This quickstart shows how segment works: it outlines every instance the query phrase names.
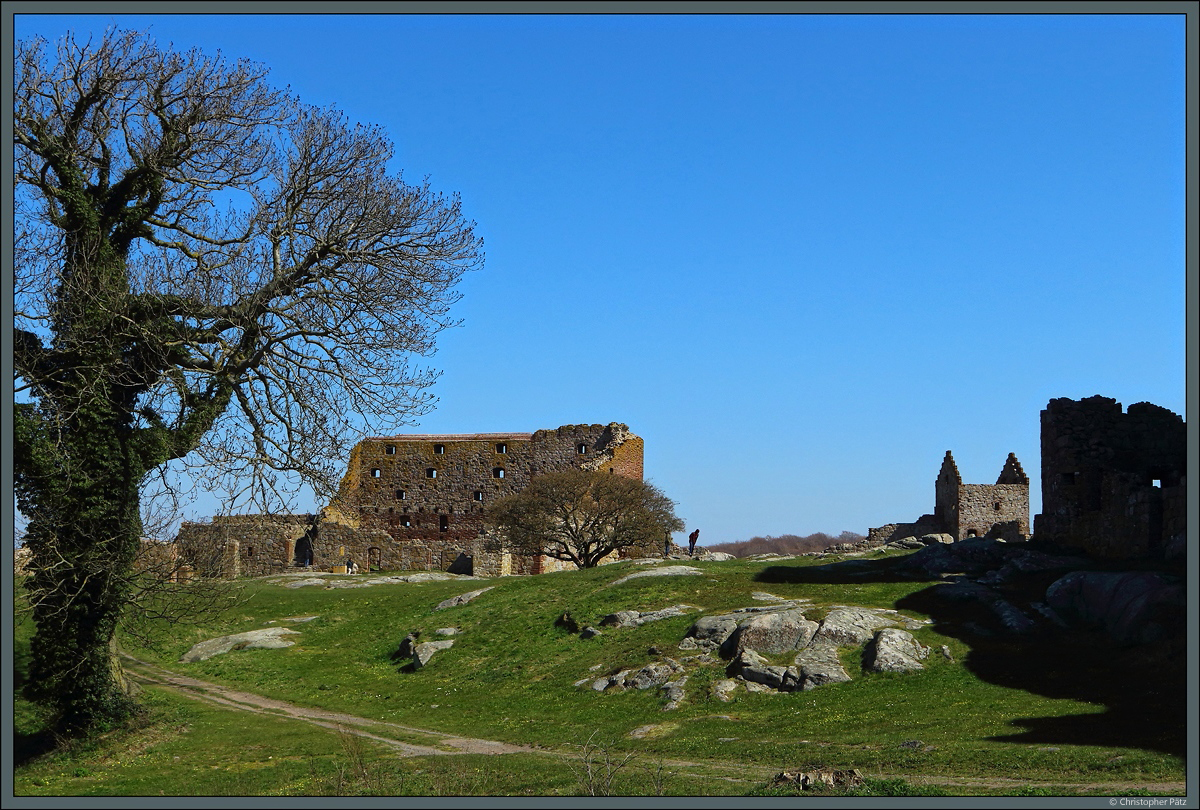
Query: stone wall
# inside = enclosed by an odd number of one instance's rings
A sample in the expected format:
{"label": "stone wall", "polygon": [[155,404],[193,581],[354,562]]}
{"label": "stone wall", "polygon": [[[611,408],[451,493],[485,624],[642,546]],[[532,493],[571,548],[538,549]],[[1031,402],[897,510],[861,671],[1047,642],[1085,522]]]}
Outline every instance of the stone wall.
{"label": "stone wall", "polygon": [[1182,417],[1151,403],[1132,404],[1125,413],[1119,401],[1096,395],[1079,401],[1062,398],[1051,400],[1041,414],[1042,486],[1043,512],[1035,518],[1035,537],[1107,558],[1158,556],[1170,547],[1183,545],[1186,535],[1186,426]]}
{"label": "stone wall", "polygon": [[259,576],[283,571],[295,565],[296,545],[311,532],[316,518],[312,515],[280,516],[256,515],[216,516],[209,523],[184,522],[175,540],[179,555],[198,576],[209,578],[235,578],[241,576]]}

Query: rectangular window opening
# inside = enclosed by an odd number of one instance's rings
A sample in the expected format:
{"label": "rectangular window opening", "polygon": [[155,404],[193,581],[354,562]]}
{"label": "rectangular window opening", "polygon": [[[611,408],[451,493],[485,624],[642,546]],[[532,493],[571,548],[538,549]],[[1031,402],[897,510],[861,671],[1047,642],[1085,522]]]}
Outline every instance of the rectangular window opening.
{"label": "rectangular window opening", "polygon": [[498,467],[493,469],[493,477],[499,479],[504,478],[505,472],[503,468]]}
{"label": "rectangular window opening", "polygon": [[381,470],[378,468],[373,468],[371,472],[372,477],[377,478],[381,477]]}
{"label": "rectangular window opening", "polygon": [[394,455],[396,452],[396,445],[387,445],[385,451],[386,455]]}
{"label": "rectangular window opening", "polygon": [[577,445],[577,453],[582,455],[587,453],[588,449],[588,444],[581,443]]}
{"label": "rectangular window opening", "polygon": [[440,444],[436,444],[434,447],[434,454],[444,454],[444,445]]}
{"label": "rectangular window opening", "polygon": [[439,515],[439,531],[443,532],[448,531],[449,527],[449,519],[448,515]]}
{"label": "rectangular window opening", "polygon": [[504,443],[497,443],[496,446],[496,453],[501,454],[507,454],[507,445]]}
{"label": "rectangular window opening", "polygon": [[426,477],[430,479],[436,478],[437,474],[437,470],[433,468],[426,468]]}
{"label": "rectangular window opening", "polygon": [[483,495],[482,491],[475,491],[473,497],[475,501],[483,501]]}
{"label": "rectangular window opening", "polygon": [[398,489],[396,492],[396,500],[406,500],[406,491],[402,489]]}

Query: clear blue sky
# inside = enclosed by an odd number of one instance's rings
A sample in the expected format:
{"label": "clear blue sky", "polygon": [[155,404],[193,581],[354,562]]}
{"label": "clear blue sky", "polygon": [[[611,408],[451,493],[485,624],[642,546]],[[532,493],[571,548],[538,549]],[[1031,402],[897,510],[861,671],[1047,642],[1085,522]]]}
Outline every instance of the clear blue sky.
{"label": "clear blue sky", "polygon": [[485,240],[486,268],[465,278],[457,314],[465,323],[439,340],[439,407],[407,432],[529,431],[572,423],[623,421],[646,440],[646,475],[677,501],[679,514],[708,544],[770,534],[857,531],[933,511],[933,482],[945,450],[952,450],[967,483],[992,483],[1013,451],[1031,476],[1034,513],[1040,509],[1039,412],[1050,398],[1101,395],[1185,411],[1185,44],[1183,15],[691,16],[94,15],[17,17],[16,37],[102,30],[108,24],[149,29],[159,41],[261,61],[303,100],[386,128],[397,144],[396,170],[459,194]]}

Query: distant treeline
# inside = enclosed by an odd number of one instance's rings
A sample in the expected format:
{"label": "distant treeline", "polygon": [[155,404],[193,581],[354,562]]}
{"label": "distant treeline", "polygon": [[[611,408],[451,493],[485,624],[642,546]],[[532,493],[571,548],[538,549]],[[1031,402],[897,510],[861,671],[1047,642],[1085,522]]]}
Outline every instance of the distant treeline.
{"label": "distant treeline", "polygon": [[845,530],[838,537],[821,532],[803,536],[788,534],[777,536],[756,536],[748,540],[722,543],[704,546],[710,550],[728,553],[738,557],[745,557],[766,553],[789,554],[799,554],[815,551],[821,551],[831,546],[846,543],[856,543],[865,539],[863,535]]}

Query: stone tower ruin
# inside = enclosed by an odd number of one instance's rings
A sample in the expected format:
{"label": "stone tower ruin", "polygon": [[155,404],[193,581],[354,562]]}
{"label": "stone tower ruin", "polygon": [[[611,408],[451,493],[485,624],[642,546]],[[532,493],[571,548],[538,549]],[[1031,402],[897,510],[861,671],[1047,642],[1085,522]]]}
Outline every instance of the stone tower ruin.
{"label": "stone tower ruin", "polygon": [[1035,519],[1035,539],[1075,548],[1100,557],[1117,558],[1182,554],[1186,541],[1186,424],[1181,416],[1147,401],[1130,405],[1126,413],[1115,399],[1095,396],[1076,401],[1066,398],[1052,399],[1041,413],[1042,511]]}

